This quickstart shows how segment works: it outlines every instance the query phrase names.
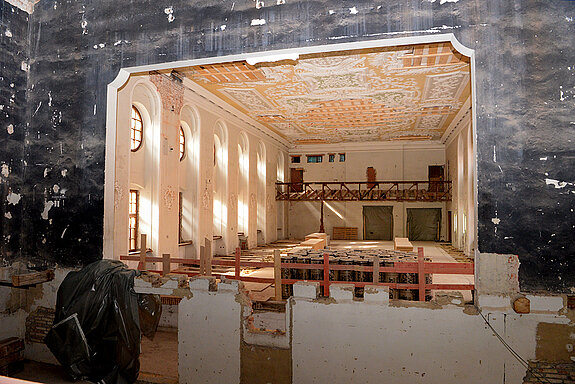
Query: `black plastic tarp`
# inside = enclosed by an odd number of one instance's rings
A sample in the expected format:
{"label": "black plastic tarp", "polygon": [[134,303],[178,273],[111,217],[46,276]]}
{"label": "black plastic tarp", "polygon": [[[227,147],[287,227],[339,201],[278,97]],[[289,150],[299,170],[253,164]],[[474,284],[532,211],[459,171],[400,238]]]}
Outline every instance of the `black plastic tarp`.
{"label": "black plastic tarp", "polygon": [[157,327],[161,313],[161,303],[158,296],[137,294],[134,290],[134,278],[139,272],[128,268],[122,262],[111,260],[101,260],[88,265],[80,271],[68,273],[58,290],[54,325],[46,337],[45,342],[60,363],[74,379],[87,379],[91,381],[109,384],[134,383],[138,377],[141,334],[152,337]]}

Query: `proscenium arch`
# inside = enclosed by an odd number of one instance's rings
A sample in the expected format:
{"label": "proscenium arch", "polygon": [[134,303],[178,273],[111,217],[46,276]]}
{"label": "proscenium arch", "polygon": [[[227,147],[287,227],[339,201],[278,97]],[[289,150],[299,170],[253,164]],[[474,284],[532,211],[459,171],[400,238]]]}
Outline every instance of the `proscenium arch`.
{"label": "proscenium arch", "polygon": [[[118,75],[114,81],[108,85],[106,129],[106,159],[104,205],[104,257],[113,257],[113,247],[109,237],[113,237],[114,227],[113,213],[115,170],[110,164],[115,164],[116,154],[114,143],[116,136],[118,91],[126,84],[130,74],[146,72],[153,70],[168,70],[200,65],[206,65],[245,60],[250,63],[265,62],[272,62],[287,57],[297,60],[300,55],[352,50],[389,47],[393,46],[449,42],[461,54],[470,58],[471,76],[471,111],[473,146],[473,162],[477,163],[476,150],[476,122],[475,55],[474,51],[464,46],[456,39],[455,34],[434,34],[418,36],[397,37],[375,40],[356,41],[345,43],[303,47],[262,52],[244,53],[235,55],[207,57],[203,58],[125,68],[120,69]],[[267,130],[260,124],[254,121],[249,132],[259,138],[265,137],[273,141],[279,146],[287,150],[288,144],[286,140],[274,133]],[[474,231],[477,240],[477,183],[474,179],[473,196],[475,214],[473,216],[474,223],[473,228],[467,228]],[[473,177],[477,178],[477,173],[473,171]]]}

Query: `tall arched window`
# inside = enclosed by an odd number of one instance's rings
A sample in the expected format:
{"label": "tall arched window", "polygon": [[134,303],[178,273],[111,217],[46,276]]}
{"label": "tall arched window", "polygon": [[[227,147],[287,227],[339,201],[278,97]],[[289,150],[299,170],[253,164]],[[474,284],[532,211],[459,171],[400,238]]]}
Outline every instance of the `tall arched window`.
{"label": "tall arched window", "polygon": [[180,127],[179,132],[179,157],[180,161],[184,159],[185,153],[186,143],[185,134],[183,129],[181,125]]}
{"label": "tall arched window", "polygon": [[143,135],[143,122],[142,117],[138,109],[134,106],[132,106],[131,121],[131,151],[137,151],[141,147]]}

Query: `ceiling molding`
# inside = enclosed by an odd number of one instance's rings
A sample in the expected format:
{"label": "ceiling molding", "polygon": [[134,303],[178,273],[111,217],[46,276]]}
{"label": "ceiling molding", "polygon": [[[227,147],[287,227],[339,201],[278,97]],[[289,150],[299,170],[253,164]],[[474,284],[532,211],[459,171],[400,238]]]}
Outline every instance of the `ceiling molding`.
{"label": "ceiling molding", "polygon": [[451,143],[471,120],[471,98],[468,98],[452,121],[450,125],[446,130],[440,141],[448,147]]}
{"label": "ceiling molding", "polygon": [[331,144],[299,145],[290,148],[289,154],[299,154],[316,152],[316,153],[371,152],[382,151],[429,150],[445,150],[445,145],[437,141],[417,142],[409,142],[401,143],[395,142],[383,141],[381,142],[353,143]]}
{"label": "ceiling molding", "polygon": [[184,78],[184,85],[193,93],[199,97],[192,102],[197,106],[205,109],[208,111],[213,111],[215,106],[219,112],[225,114],[229,119],[231,123],[239,126],[247,132],[261,139],[267,139],[274,142],[286,151],[290,147],[289,142],[269,129],[245,114],[214,95],[189,79]]}

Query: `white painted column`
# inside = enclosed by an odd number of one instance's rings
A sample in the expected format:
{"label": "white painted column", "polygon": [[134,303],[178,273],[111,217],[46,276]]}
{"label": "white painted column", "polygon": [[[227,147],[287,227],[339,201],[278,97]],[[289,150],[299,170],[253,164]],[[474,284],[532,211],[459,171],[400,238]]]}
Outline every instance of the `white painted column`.
{"label": "white painted column", "polygon": [[113,233],[109,234],[113,239],[113,254],[111,258],[115,259],[119,259],[120,255],[127,255],[129,247],[129,211],[128,207],[129,203],[130,179],[130,132],[132,101],[131,97],[134,86],[134,82],[128,82],[125,87],[118,91],[117,114],[116,153],[115,159],[114,204]]}
{"label": "white painted column", "polygon": [[257,246],[257,184],[258,180],[257,169],[257,155],[258,139],[252,136],[249,136],[249,178],[247,195],[248,197],[248,210],[249,214],[248,223],[248,246],[251,248]]}

